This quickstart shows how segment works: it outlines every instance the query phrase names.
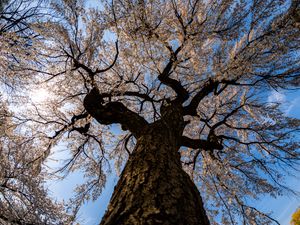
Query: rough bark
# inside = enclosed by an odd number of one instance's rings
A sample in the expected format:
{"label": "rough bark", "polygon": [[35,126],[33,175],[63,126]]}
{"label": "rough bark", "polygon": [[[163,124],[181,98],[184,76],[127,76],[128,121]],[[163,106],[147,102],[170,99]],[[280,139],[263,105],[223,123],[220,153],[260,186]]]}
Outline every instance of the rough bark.
{"label": "rough bark", "polygon": [[[84,104],[86,111],[101,124],[105,124],[120,123],[123,129],[128,130],[136,137],[137,143],[133,152],[130,156],[122,173],[119,181],[115,189],[107,210],[102,220],[101,225],[152,225],[156,224],[167,225],[209,225],[209,221],[207,217],[199,191],[191,179],[182,168],[180,158],[178,151],[183,142],[187,143],[187,138],[182,138],[182,134],[186,123],[183,118],[184,111],[181,104],[182,102],[178,97],[175,101],[167,100],[160,107],[161,119],[150,124],[136,113],[130,110],[120,102],[110,102],[105,104],[103,100],[103,95],[96,86],[84,99]],[[207,142],[200,141],[202,144]],[[212,145],[209,142],[207,146]]]}
{"label": "rough bark", "polygon": [[150,125],[145,134],[138,138],[136,146],[134,151],[131,155],[123,171],[119,181],[115,189],[108,208],[105,215],[102,220],[101,225],[152,225],[156,224],[171,225],[209,225],[209,221],[206,215],[200,193],[191,179],[183,170],[180,161],[180,156],[178,152],[178,138],[174,129],[167,128],[165,121],[160,121]]}

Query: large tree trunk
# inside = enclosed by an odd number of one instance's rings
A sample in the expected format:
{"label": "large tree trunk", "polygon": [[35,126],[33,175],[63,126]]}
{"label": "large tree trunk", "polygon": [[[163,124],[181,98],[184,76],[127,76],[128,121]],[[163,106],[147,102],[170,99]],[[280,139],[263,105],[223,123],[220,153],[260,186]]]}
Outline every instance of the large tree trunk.
{"label": "large tree trunk", "polygon": [[195,185],[188,175],[183,170],[180,161],[180,157],[178,151],[178,141],[176,135],[161,124],[152,124],[148,132],[139,138],[134,151],[130,157],[123,171],[119,181],[115,189],[108,208],[102,220],[101,225],[152,225],[156,224],[171,225],[209,225],[209,221],[204,210],[202,200],[199,192]]}

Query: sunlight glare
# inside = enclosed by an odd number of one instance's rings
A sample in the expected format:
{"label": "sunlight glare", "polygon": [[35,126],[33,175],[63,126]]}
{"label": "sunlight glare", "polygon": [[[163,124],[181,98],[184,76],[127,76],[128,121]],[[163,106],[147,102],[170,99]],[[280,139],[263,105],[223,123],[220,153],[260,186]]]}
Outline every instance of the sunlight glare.
{"label": "sunlight glare", "polygon": [[35,103],[40,103],[44,101],[46,101],[49,96],[49,91],[44,88],[39,88],[39,89],[32,91],[31,95],[30,93],[31,100]]}

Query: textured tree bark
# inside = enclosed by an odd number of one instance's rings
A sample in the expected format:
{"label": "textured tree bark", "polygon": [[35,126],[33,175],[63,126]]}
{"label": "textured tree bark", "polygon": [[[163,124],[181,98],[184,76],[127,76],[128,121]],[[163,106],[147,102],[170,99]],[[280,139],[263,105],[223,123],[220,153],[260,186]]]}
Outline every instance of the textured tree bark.
{"label": "textured tree bark", "polygon": [[209,225],[209,221],[206,214],[200,194],[194,183],[190,178],[183,170],[180,161],[180,157],[178,151],[178,141],[176,136],[172,129],[165,127],[165,123],[161,122],[155,123],[150,126],[145,134],[138,138],[136,146],[127,163],[123,171],[119,181],[115,189],[108,208],[102,220],[101,225],[152,225],[156,224],[171,225]]}

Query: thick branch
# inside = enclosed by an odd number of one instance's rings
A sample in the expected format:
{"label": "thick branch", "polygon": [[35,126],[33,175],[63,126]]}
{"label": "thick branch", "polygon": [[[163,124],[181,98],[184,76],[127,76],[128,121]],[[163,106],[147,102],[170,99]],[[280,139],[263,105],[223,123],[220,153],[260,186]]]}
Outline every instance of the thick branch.
{"label": "thick branch", "polygon": [[127,91],[123,92],[119,92],[107,93],[103,93],[101,94],[102,98],[110,98],[116,96],[128,96],[137,97],[142,99],[146,101],[152,102],[156,102],[156,100],[155,100],[147,94],[146,93],[142,93],[134,91]]}
{"label": "thick branch", "polygon": [[177,61],[177,55],[181,49],[183,47],[179,47],[174,53],[171,48],[169,49],[171,52],[171,57],[168,63],[162,72],[158,77],[159,80],[164,84],[170,87],[176,92],[177,96],[177,100],[178,100],[181,102],[185,102],[189,97],[188,91],[184,88],[180,82],[181,81],[178,81],[169,77],[169,76],[171,73],[172,68]]}
{"label": "thick branch", "polygon": [[104,105],[103,98],[99,91],[96,87],[91,90],[91,92],[87,94],[84,100],[84,106],[88,113],[94,118],[101,124],[107,125],[115,123],[121,124],[123,130],[129,130],[135,137],[139,137],[144,131],[148,124],[148,122],[143,118],[136,113],[130,110],[124,105],[120,102],[110,102]]}
{"label": "thick branch", "polygon": [[219,143],[216,141],[212,142],[212,141],[203,140],[199,139],[192,139],[185,136],[182,136],[181,139],[181,145],[187,147],[195,149],[213,150],[215,149],[218,150],[222,150],[223,148],[223,146]]}
{"label": "thick branch", "polygon": [[185,107],[184,108],[184,115],[188,115],[197,116],[197,111],[196,111],[199,104],[202,99],[212,92],[217,89],[219,83],[218,81],[214,81],[210,79],[203,87],[192,99],[189,105]]}

